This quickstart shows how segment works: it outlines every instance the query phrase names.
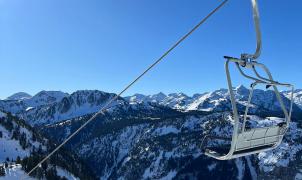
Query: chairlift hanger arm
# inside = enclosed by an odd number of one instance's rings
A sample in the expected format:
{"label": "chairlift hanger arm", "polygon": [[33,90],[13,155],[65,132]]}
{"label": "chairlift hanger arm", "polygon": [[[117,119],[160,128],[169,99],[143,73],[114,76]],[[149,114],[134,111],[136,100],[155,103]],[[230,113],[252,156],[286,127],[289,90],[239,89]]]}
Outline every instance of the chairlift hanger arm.
{"label": "chairlift hanger arm", "polygon": [[260,17],[259,13],[258,4],[257,0],[251,0],[252,6],[253,16],[254,26],[256,34],[256,49],[254,53],[254,54],[245,53],[241,54],[240,60],[241,59],[248,61],[246,60],[256,61],[259,57],[261,53],[262,45],[262,39],[260,27]]}
{"label": "chairlift hanger arm", "polygon": [[254,24],[256,35],[256,49],[254,54],[250,54],[246,53],[241,54],[241,59],[256,61],[259,57],[261,53],[262,45],[262,40],[259,19],[259,12],[257,0],[251,0],[253,12],[253,16]]}

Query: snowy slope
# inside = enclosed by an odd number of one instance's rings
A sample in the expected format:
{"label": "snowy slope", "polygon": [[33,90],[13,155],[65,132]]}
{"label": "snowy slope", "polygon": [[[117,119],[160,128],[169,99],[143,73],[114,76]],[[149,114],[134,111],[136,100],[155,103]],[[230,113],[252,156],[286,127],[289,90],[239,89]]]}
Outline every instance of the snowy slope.
{"label": "snowy slope", "polygon": [[[12,164],[11,166],[10,164],[8,168],[5,168],[5,173],[6,175],[2,177],[0,175],[0,180],[18,180],[23,179],[30,180],[34,180],[34,178],[30,177],[21,169],[23,167],[19,164]],[[0,164],[0,166],[4,166],[4,164]]]}
{"label": "snowy slope", "polygon": [[[22,166],[20,164],[10,163],[9,162],[9,166],[6,168],[5,169],[5,176],[0,176],[0,180],[21,180],[19,179],[33,180],[37,178],[34,178],[27,175],[27,173],[22,170]],[[74,175],[67,171],[59,167],[56,167],[57,175],[62,178],[64,177],[68,180],[79,180],[79,178],[76,178]],[[4,164],[0,164],[0,166],[6,167],[4,165]]]}
{"label": "snowy slope", "polygon": [[59,167],[56,167],[57,175],[61,177],[62,179],[64,177],[68,179],[69,180],[78,180],[80,179],[76,177],[71,173],[67,171],[66,170]]}
{"label": "snowy slope", "polygon": [[[0,132],[2,133],[2,137],[0,139],[0,163],[5,162],[7,158],[10,160],[16,160],[19,155],[20,158],[24,158],[25,156],[29,156],[31,152],[34,149],[38,149],[41,145],[41,148],[45,149],[45,148],[42,143],[33,140],[33,133],[26,128],[26,127],[16,123],[17,122],[11,121],[11,117],[2,112],[1,111],[0,122]],[[22,147],[20,139],[23,139],[24,143]],[[16,134],[17,130],[20,133]]]}
{"label": "snowy slope", "polygon": [[[53,145],[50,141],[39,134],[32,128],[23,121],[14,116],[9,113],[5,113],[0,110],[0,168],[5,167],[5,177],[0,177],[0,179],[19,179],[25,174],[21,166],[16,164],[17,162],[22,164],[29,172],[29,168],[34,164],[32,163],[37,163],[37,158],[45,153]],[[70,180],[79,179],[75,177],[82,177],[88,179],[93,179],[94,175],[88,174],[91,173],[83,163],[75,156],[72,153],[64,154],[64,151],[60,151],[57,155],[56,159],[51,162],[52,163],[48,162],[47,169],[48,170],[44,170],[44,174],[52,169],[56,168],[55,174],[58,176],[65,177]],[[78,176],[73,175],[71,172],[75,173]],[[72,162],[72,164],[68,163]]]}
{"label": "snowy slope", "polygon": [[3,134],[3,136],[4,137],[0,138],[0,162],[4,162],[6,159],[7,158],[11,159],[16,160],[17,156],[18,156],[22,158],[29,155],[30,154],[30,150],[28,149],[23,150],[18,140],[11,139],[12,133],[9,133],[4,127],[0,125],[0,130]]}
{"label": "snowy slope", "polygon": [[[301,127],[297,122],[293,122],[281,146],[275,150],[235,160],[227,161],[217,161],[207,157],[202,152],[203,148],[200,143],[205,134],[209,133],[218,135],[231,136],[232,130],[232,122],[228,113],[209,113],[206,115],[201,112],[192,114],[188,112],[166,116],[156,116],[157,112],[153,114],[147,114],[141,110],[135,114],[130,114],[125,113],[111,114],[103,120],[98,119],[73,141],[70,148],[76,151],[78,155],[88,162],[98,175],[103,179],[116,179],[120,178],[125,179],[170,179],[174,178],[179,179],[201,178],[216,179],[257,179],[257,177],[262,177],[259,179],[270,179],[285,178],[289,175],[293,177],[301,172],[297,169],[302,162],[300,158],[302,151],[302,132]],[[54,139],[60,139],[62,135],[66,137],[71,133],[73,128],[79,126],[79,122],[85,122],[85,116],[81,119],[77,118],[48,127],[46,132],[52,135]],[[260,127],[278,123],[283,119],[271,117],[263,119],[255,115],[249,116],[250,120],[248,126]],[[278,172],[283,168],[287,168],[287,174],[282,176]],[[210,142],[206,145],[215,145],[217,142]],[[54,132],[63,132],[59,134],[54,134]]]}

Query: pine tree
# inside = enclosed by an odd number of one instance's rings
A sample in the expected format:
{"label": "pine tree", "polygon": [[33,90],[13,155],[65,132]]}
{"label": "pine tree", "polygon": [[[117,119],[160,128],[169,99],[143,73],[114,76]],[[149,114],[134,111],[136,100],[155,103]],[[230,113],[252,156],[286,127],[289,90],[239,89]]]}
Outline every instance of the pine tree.
{"label": "pine tree", "polygon": [[38,179],[43,179],[44,174],[42,168],[40,168],[40,167],[36,169],[35,172],[35,177]]}
{"label": "pine tree", "polygon": [[17,156],[16,161],[17,164],[21,164],[21,160],[20,156]]}
{"label": "pine tree", "polygon": [[60,178],[58,177],[57,174],[56,168],[52,167],[46,172],[46,176],[45,174],[47,180],[56,180]]}
{"label": "pine tree", "polygon": [[0,166],[0,177],[3,176],[5,176],[5,170],[3,166]]}
{"label": "pine tree", "polygon": [[20,136],[19,134],[20,138],[19,136],[19,141],[21,146],[24,150],[28,147],[27,138],[26,134],[23,132]]}
{"label": "pine tree", "polygon": [[35,133],[33,133],[32,136],[32,140],[34,143],[37,139]]}
{"label": "pine tree", "polygon": [[46,171],[48,167],[48,163],[46,162],[44,162],[44,164],[43,162],[41,166],[44,171]]}

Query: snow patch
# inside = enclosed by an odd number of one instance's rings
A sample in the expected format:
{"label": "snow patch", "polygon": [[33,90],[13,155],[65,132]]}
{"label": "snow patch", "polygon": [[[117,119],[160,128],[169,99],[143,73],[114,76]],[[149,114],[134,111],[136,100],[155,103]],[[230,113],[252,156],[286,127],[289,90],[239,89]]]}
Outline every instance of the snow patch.
{"label": "snow patch", "polygon": [[208,170],[211,171],[212,171],[216,168],[217,164],[216,163],[212,163],[214,164],[208,165]]}
{"label": "snow patch", "polygon": [[242,160],[240,159],[236,159],[235,162],[238,172],[237,180],[238,178],[238,180],[242,180],[244,177],[245,166]]}
{"label": "snow patch", "polygon": [[35,108],[33,107],[27,107],[25,111],[29,111]]}
{"label": "snow patch", "polygon": [[154,131],[154,135],[155,134],[159,136],[166,135],[172,133],[177,134],[181,131],[180,130],[173,126],[166,126],[158,128]]}
{"label": "snow patch", "polygon": [[170,180],[174,178],[176,176],[177,172],[175,171],[171,171],[164,177],[160,178],[160,180]]}
{"label": "snow patch", "polygon": [[0,118],[2,118],[6,117],[6,114],[0,111]]}
{"label": "snow patch", "polygon": [[295,177],[295,180],[302,180],[302,174],[301,173],[297,173]]}
{"label": "snow patch", "polygon": [[77,178],[72,174],[64,169],[60,168],[61,167],[56,167],[57,173],[57,175],[63,178],[64,177],[68,179],[69,180],[79,180],[79,178]]}

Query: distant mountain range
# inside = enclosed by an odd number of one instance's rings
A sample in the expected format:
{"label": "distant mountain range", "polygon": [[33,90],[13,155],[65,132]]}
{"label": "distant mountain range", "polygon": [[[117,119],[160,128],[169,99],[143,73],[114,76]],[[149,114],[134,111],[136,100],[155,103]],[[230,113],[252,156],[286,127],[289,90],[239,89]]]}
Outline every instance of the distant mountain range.
{"label": "distant mountain range", "polygon": [[[110,99],[116,95],[112,93],[108,93],[96,90],[82,90],[69,94],[58,91],[42,91],[32,97],[24,93],[17,93],[9,97],[8,99],[0,101],[0,108],[6,111],[11,112],[26,120],[26,121],[32,125],[41,125],[50,124],[96,112]],[[117,101],[112,104],[113,107],[118,105],[127,108],[132,107],[138,104],[150,109],[150,104],[167,107],[177,110],[184,111],[201,111],[214,112],[230,111],[231,109],[230,102],[227,89],[221,89],[208,93],[196,94],[192,96],[188,96],[183,93],[174,93],[166,95],[164,93],[160,93],[153,95],[147,95],[137,94],[122,98],[121,96]],[[251,113],[255,113],[258,111],[266,112],[275,115],[281,112],[280,106],[276,99],[273,91],[267,91],[256,89],[254,93],[252,101]],[[240,86],[234,89],[235,95],[238,102],[238,108],[242,110],[246,104],[249,92],[249,90],[243,86]],[[294,113],[302,113],[302,90],[296,90],[294,94]],[[286,91],[281,93],[286,105],[289,106],[289,99],[290,93]]]}
{"label": "distant mountain range", "polygon": [[[296,90],[294,94],[294,103],[292,123],[289,131],[280,147],[275,150],[229,161],[217,161],[203,155],[203,147],[200,140],[208,133],[227,136],[232,132],[231,108],[227,89],[220,89],[215,91],[188,96],[182,93],[146,95],[138,94],[126,97],[121,97],[106,111],[104,115],[100,115],[68,143],[65,147],[81,158],[100,179],[198,179],[202,178],[217,179],[293,179],[302,177],[302,161],[300,157],[302,153],[302,90]],[[18,93],[5,100],[0,100],[0,108],[4,112],[10,112],[19,118],[23,119],[37,131],[53,141],[60,143],[109,101],[116,94],[93,90],[82,90],[69,94],[58,91],[43,91],[32,97],[24,93]],[[271,116],[282,117],[282,113],[273,91],[266,91],[257,89],[253,95],[249,126],[260,126],[273,123],[280,120]],[[248,98],[249,90],[243,86],[238,86],[234,91],[238,104],[238,109],[242,114]],[[285,91],[280,94],[288,108],[289,106],[289,92]]]}

